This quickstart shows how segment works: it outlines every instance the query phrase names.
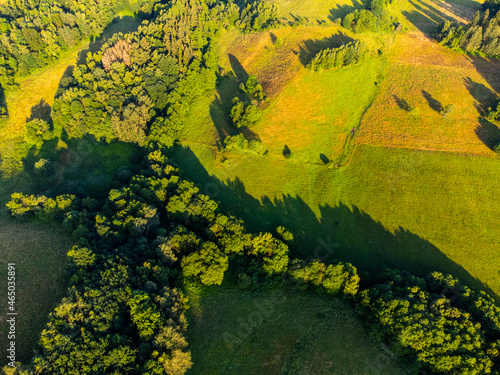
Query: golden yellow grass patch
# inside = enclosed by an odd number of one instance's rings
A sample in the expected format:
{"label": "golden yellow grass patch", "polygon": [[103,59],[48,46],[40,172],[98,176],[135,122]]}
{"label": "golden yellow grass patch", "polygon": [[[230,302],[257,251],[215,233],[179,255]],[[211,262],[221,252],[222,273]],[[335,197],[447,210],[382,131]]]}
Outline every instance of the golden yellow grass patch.
{"label": "golden yellow grass patch", "polygon": [[69,65],[75,64],[80,51],[88,46],[88,43],[84,43],[69,52],[52,65],[26,78],[19,80],[19,88],[6,92],[6,99],[9,117],[8,121],[2,129],[1,137],[5,140],[15,138],[23,133],[26,120],[30,118],[32,108],[43,100],[47,104],[52,105],[59,83]]}
{"label": "golden yellow grass patch", "polygon": [[[398,38],[390,57],[385,80],[382,85],[380,94],[373,105],[363,118],[361,129],[357,139],[357,144],[367,144],[388,147],[396,147],[427,150],[460,152],[470,154],[493,155],[492,151],[480,138],[481,127],[480,116],[494,100],[494,91],[489,83],[476,69],[475,60],[426,40],[403,35]],[[453,105],[453,109],[449,115],[444,116],[439,113],[438,108]],[[406,103],[415,110],[411,112],[400,103]],[[500,63],[495,65],[500,69]]]}
{"label": "golden yellow grass patch", "polygon": [[313,45],[317,45],[322,41],[333,36],[339,41],[349,41],[352,34],[340,30],[339,26],[319,27],[310,27],[283,28],[267,32],[251,34],[241,34],[234,29],[223,36],[219,44],[220,65],[229,70],[235,70],[235,64],[244,69],[246,73],[256,75],[268,96],[273,100],[295,76],[305,68],[299,57]]}

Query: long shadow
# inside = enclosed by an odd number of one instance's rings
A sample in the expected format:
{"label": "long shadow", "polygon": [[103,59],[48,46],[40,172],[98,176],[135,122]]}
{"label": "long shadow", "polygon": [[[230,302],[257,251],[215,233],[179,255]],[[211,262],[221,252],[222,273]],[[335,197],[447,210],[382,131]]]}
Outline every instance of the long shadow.
{"label": "long shadow", "polygon": [[305,40],[300,47],[299,52],[299,59],[303,66],[307,66],[313,57],[319,52],[325,49],[330,48],[336,48],[340,46],[355,40],[340,31],[336,34],[322,39],[313,39]]}
{"label": "long shadow", "polygon": [[477,1],[471,0],[462,0],[459,2],[452,1],[434,0],[429,1],[436,5],[444,8],[449,12],[455,16],[462,18],[466,20],[471,20],[477,11],[483,10],[482,4]]}
{"label": "long shadow", "polygon": [[435,111],[439,113],[443,111],[443,107],[441,103],[431,95],[431,94],[424,90],[421,91],[429,106],[429,107]]}
{"label": "long shadow", "polygon": [[8,117],[7,106],[4,90],[2,86],[0,86],[0,122],[3,119]]}
{"label": "long shadow", "polygon": [[55,98],[56,98],[62,95],[67,88],[73,83],[73,71],[75,67],[74,65],[71,65],[67,67],[60,80],[59,85],[56,91]]}
{"label": "long shadow", "polygon": [[410,112],[412,108],[411,107],[409,103],[405,100],[395,95],[393,95],[393,97],[395,101],[399,108],[407,112]]}
{"label": "long shadow", "polygon": [[268,231],[273,232],[281,224],[293,233],[294,239],[290,245],[292,256],[319,258],[326,262],[332,262],[336,259],[353,263],[362,272],[366,272],[372,275],[387,267],[398,268],[422,276],[434,271],[449,273],[459,278],[464,283],[487,292],[498,298],[488,286],[472,276],[461,266],[452,261],[430,242],[401,227],[392,232],[355,206],[350,206],[340,203],[336,206],[324,205],[319,206],[320,214],[319,218],[300,196],[284,195],[280,198],[263,197],[259,200],[247,193],[244,185],[240,179],[221,181],[209,174],[192,151],[187,147],[177,146],[172,155],[173,159],[190,179],[202,186],[201,191],[219,201],[222,209],[231,214],[244,219],[251,232]]}
{"label": "long shadow", "polygon": [[1,194],[0,199],[0,212],[5,210],[4,206],[13,192],[22,192],[26,194],[38,194],[52,197],[62,194],[73,194],[80,197],[93,196],[104,198],[120,177],[120,172],[124,170],[138,172],[140,168],[140,162],[145,152],[137,146],[129,143],[118,142],[108,143],[96,141],[92,136],[76,139],[69,139],[63,134],[62,141],[68,146],[64,148],[59,148],[60,139],[52,139],[44,142],[40,148],[32,147],[22,159],[23,169],[17,175],[8,177],[0,175]]}
{"label": "long shadow", "polygon": [[223,76],[218,78],[217,93],[216,97],[212,102],[209,107],[210,116],[217,131],[220,144],[228,136],[232,136],[240,133],[244,134],[245,138],[249,140],[259,140],[259,136],[246,126],[237,130],[233,125],[230,114],[233,103],[233,99],[236,97],[245,102],[251,101],[247,94],[240,90],[239,86],[248,80],[248,75],[237,59],[234,55],[229,54],[229,59],[234,70]]}
{"label": "long shadow", "polygon": [[495,91],[496,93],[500,93],[500,59],[496,58],[490,58],[470,56],[469,58],[472,63],[476,69],[481,75]]}
{"label": "long shadow", "polygon": [[449,16],[433,6],[425,3],[419,0],[414,0],[416,1],[409,0],[410,4],[417,10],[407,11],[403,11],[402,14],[418,29],[429,37],[431,37],[438,31],[439,25],[447,21],[455,21],[455,19]]}
{"label": "long shadow", "polygon": [[249,102],[250,100],[246,94],[239,89],[239,84],[241,83],[231,71],[228,75],[220,78],[217,87],[217,95],[210,105],[209,110],[210,116],[218,134],[220,146],[222,147],[222,141],[228,136],[232,136],[240,133],[244,134],[246,139],[251,140],[259,140],[259,136],[247,127],[236,129],[233,125],[230,114],[233,103],[233,99],[236,97],[245,102]]}
{"label": "long shadow", "polygon": [[229,61],[236,78],[239,82],[240,83],[246,83],[249,77],[249,75],[241,64],[237,58],[237,57],[232,54],[228,54]]}
{"label": "long shadow", "polygon": [[500,128],[494,124],[480,116],[479,121],[480,126],[476,127],[475,132],[477,136],[486,146],[492,150],[494,150],[496,146],[500,144]]}
{"label": "long shadow", "polygon": [[486,116],[491,108],[496,104],[497,98],[497,94],[489,88],[483,84],[475,82],[469,77],[464,79],[464,84],[469,92],[476,102],[475,104],[476,108],[481,116]]}
{"label": "long shadow", "polygon": [[336,8],[333,8],[329,10],[329,12],[328,19],[333,22],[335,22],[338,18],[342,19],[348,14],[352,12],[356,9],[364,9],[363,5],[356,1],[356,5],[339,5],[337,4]]}

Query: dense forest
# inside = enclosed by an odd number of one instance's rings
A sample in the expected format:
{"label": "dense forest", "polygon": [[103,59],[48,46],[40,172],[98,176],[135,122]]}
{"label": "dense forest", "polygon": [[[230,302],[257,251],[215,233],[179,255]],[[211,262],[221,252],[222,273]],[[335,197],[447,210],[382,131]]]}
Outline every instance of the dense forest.
{"label": "dense forest", "polygon": [[[253,293],[282,288],[295,293],[317,293],[345,300],[360,316],[371,336],[388,347],[411,374],[500,374],[500,309],[491,296],[462,284],[453,276],[435,272],[423,278],[391,268],[371,278],[359,273],[351,263],[331,259],[326,263],[316,258],[302,259],[288,249],[294,237],[284,226],[274,232],[251,233],[244,221],[229,214],[187,177],[170,156],[192,101],[218,86],[221,76],[215,43],[220,31],[234,26],[246,34],[287,25],[279,18],[276,6],[263,1],[177,0],[153,4],[145,0],[135,5],[144,20],[135,33],[116,34],[74,68],[70,77],[63,78],[52,107],[51,122],[36,118],[26,123],[25,143],[38,150],[46,141],[86,137],[102,144],[118,141],[136,144],[145,151],[138,173],[121,167],[106,198],[66,194],[54,196],[14,193],[7,205],[12,219],[18,222],[38,220],[59,223],[72,237],[74,245],[68,253],[70,284],[68,293],[51,315],[40,337],[39,350],[30,362],[19,367],[20,374],[184,374],[193,364],[186,337],[187,322],[185,311],[189,304],[185,289],[218,286],[226,279],[248,282]],[[51,63],[81,41],[99,34],[124,4],[114,0],[78,2],[71,0],[9,1],[0,7],[0,84],[4,89],[13,85],[16,78]],[[500,47],[500,13],[491,17],[489,11],[478,13],[466,28],[445,23],[439,35],[440,43],[454,49],[497,55]],[[267,95],[255,76],[250,75],[239,87],[228,114],[236,131],[252,125],[260,119]],[[356,10],[346,15],[341,24],[354,32],[395,32],[399,24],[385,9],[391,2],[373,0],[368,9]],[[313,72],[360,64],[369,50],[361,42],[355,41],[318,51],[306,65]],[[242,134],[224,137],[222,148],[246,150],[261,156],[268,152],[263,144]],[[2,91],[0,95],[0,118],[6,116]]]}

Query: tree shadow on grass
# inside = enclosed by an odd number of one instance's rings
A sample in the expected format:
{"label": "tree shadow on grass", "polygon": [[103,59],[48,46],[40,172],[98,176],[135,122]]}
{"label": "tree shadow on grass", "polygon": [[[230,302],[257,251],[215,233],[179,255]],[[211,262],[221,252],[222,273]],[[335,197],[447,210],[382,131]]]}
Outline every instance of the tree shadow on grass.
{"label": "tree shadow on grass", "polygon": [[[140,161],[145,152],[137,146],[129,143],[117,142],[107,143],[97,141],[91,136],[75,139],[69,139],[63,134],[64,143],[68,146],[60,148],[60,140],[56,138],[44,142],[40,148],[31,147],[22,159],[23,170],[13,177],[0,176],[0,182],[3,186],[1,200],[7,199],[14,192],[22,192],[28,194],[38,194],[52,197],[62,194],[73,194],[83,198],[90,195],[97,197],[105,197],[114,186],[119,172],[123,167],[138,173],[140,166]],[[42,165],[39,163],[42,159],[47,161]]]}
{"label": "tree shadow on grass", "polygon": [[439,113],[440,113],[443,111],[443,107],[441,103],[431,95],[431,94],[424,90],[421,90],[422,93],[424,97],[428,103],[429,107],[435,111]]}
{"label": "tree shadow on grass", "polygon": [[339,47],[344,44],[354,41],[355,40],[340,31],[336,34],[322,39],[312,39],[306,40],[300,45],[299,54],[299,59],[303,66],[307,66],[316,54],[325,49],[330,48],[335,48]]}
{"label": "tree shadow on grass", "polygon": [[251,101],[247,94],[240,90],[239,85],[248,79],[248,75],[238,61],[233,55],[229,55],[235,72],[238,71],[240,75],[239,78],[234,72],[229,72],[225,75],[219,78],[217,88],[216,97],[209,106],[210,116],[218,134],[220,146],[221,148],[223,140],[228,136],[232,136],[240,133],[244,134],[245,138],[249,140],[260,140],[257,134],[247,127],[236,129],[233,125],[230,115],[233,104],[233,99],[237,97],[244,102],[249,102]]}
{"label": "tree shadow on grass", "polygon": [[320,159],[323,164],[327,164],[331,161],[330,160],[327,156],[322,153],[320,155]]}
{"label": "tree shadow on grass", "polygon": [[[5,94],[4,90],[2,86],[0,86],[0,121],[2,121],[2,119],[8,117],[7,106]],[[0,125],[1,127],[1,122]]]}
{"label": "tree shadow on grass", "polygon": [[250,232],[273,231],[281,224],[293,233],[295,239],[290,244],[292,256],[304,258],[311,257],[321,259],[327,263],[339,260],[353,263],[359,270],[374,275],[386,267],[397,268],[422,276],[434,271],[449,273],[459,278],[463,283],[488,292],[493,296],[497,297],[489,287],[469,274],[464,268],[450,259],[430,242],[401,227],[391,231],[355,206],[340,203],[336,206],[319,205],[319,218],[300,196],[283,195],[279,198],[271,198],[264,196],[259,200],[247,193],[244,184],[238,179],[222,181],[209,174],[189,147],[177,146],[172,155],[173,160],[179,165],[189,179],[201,186],[201,191],[220,202],[222,209],[228,213],[244,219]]}
{"label": "tree shadow on grass", "polygon": [[61,78],[55,95],[55,99],[62,95],[67,88],[73,83],[73,71],[75,67],[74,65],[69,65],[66,69]]}
{"label": "tree shadow on grass", "polygon": [[221,143],[220,146],[222,146],[222,141],[228,136],[236,135],[238,132],[236,128],[232,125],[230,114],[233,103],[233,100],[236,96],[243,100],[244,94],[239,88],[240,80],[231,71],[226,75],[219,78],[216,97],[209,106],[210,116],[218,134],[219,139]]}
{"label": "tree shadow on grass", "polygon": [[497,95],[489,88],[483,84],[475,82],[469,77],[464,79],[464,83],[467,89],[476,102],[475,106],[481,116],[486,116],[491,108],[496,104],[497,99]]}
{"label": "tree shadow on grass", "polygon": [[362,9],[362,5],[359,5],[359,7],[357,7],[349,5],[341,5],[337,4],[335,8],[330,9],[329,12],[328,19],[333,22],[334,22],[338,19],[342,19],[348,14],[352,12],[356,9]]}
{"label": "tree shadow on grass", "polygon": [[228,58],[232,69],[236,78],[239,83],[246,83],[249,77],[249,75],[239,61],[237,57],[232,54],[228,54]]}
{"label": "tree shadow on grass", "polygon": [[26,122],[28,122],[36,119],[43,120],[52,125],[52,120],[50,116],[51,114],[51,106],[42,98],[39,103],[38,103],[31,108],[31,113],[29,118],[26,118]]}
{"label": "tree shadow on grass", "polygon": [[496,58],[488,58],[482,57],[470,56],[469,58],[471,63],[473,64],[477,71],[487,82],[493,89],[496,93],[500,92],[500,74],[497,73],[500,71],[500,59]]}
{"label": "tree shadow on grass", "polygon": [[393,95],[393,97],[395,101],[399,108],[407,112],[410,112],[412,109],[409,103],[405,100],[395,95]]}
{"label": "tree shadow on grass", "polygon": [[457,17],[462,18],[466,20],[471,20],[476,12],[484,9],[481,3],[477,1],[471,0],[463,0],[459,1],[447,0],[446,1],[440,0],[428,0],[435,5],[444,8],[448,12],[452,14]]}
{"label": "tree shadow on grass", "polygon": [[413,1],[409,0],[409,2],[416,10],[402,12],[403,16],[418,29],[428,37],[433,37],[438,30],[440,25],[446,21],[455,21],[455,19],[449,16],[440,10],[438,8],[418,0]]}
{"label": "tree shadow on grass", "polygon": [[475,128],[475,132],[478,137],[489,149],[494,150],[496,146],[500,144],[500,128],[495,124],[494,124],[482,117],[478,118],[479,126]]}

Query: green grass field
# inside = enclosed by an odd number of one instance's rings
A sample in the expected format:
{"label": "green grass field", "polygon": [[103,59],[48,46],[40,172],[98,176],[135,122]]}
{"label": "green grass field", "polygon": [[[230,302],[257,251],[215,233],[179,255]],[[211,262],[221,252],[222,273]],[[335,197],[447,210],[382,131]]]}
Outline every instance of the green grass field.
{"label": "green grass field", "polygon": [[271,155],[278,158],[282,155],[282,151],[285,145],[289,147],[295,160],[310,163],[322,163],[320,156],[322,154],[329,160],[337,161],[343,152],[344,146],[351,133],[351,129],[357,129],[364,111],[375,97],[378,77],[383,65],[383,61],[370,58],[363,63],[353,67],[319,73],[309,73],[300,75],[288,85],[266,111],[261,121],[255,126],[250,129],[259,135],[260,139],[268,148]]}
{"label": "green grass field", "polygon": [[269,2],[277,5],[280,12],[281,16],[290,19],[294,16],[306,17],[310,21],[322,21],[333,20],[339,17],[343,17],[348,13],[355,9],[363,8],[363,2],[348,0],[326,0],[312,1],[290,0],[269,0]]}
{"label": "green grass field", "polygon": [[244,375],[259,374],[263,375],[288,374],[300,375],[331,374],[395,375],[404,373],[379,344],[368,337],[359,319],[345,302],[326,296],[298,293],[289,294],[280,291],[258,294],[253,294],[243,290],[218,288],[213,294],[202,296],[189,296],[197,301],[188,311],[189,326],[188,335],[194,366],[187,374],[239,374]]}
{"label": "green grass field", "polygon": [[[292,67],[293,75],[283,80],[270,80],[266,68],[274,64],[268,56],[272,50],[267,32],[243,37],[234,32],[223,36],[220,49],[223,66],[239,77],[244,73],[257,75],[271,94],[271,102],[265,105],[263,118],[249,130],[270,149],[266,157],[235,151],[220,155],[215,145],[219,138],[234,132],[229,124],[227,98],[233,96],[238,85],[223,81],[217,93],[194,102],[182,136],[182,145],[175,151],[175,158],[191,178],[199,182],[229,211],[244,218],[253,231],[271,230],[284,223],[296,237],[293,249],[303,255],[312,255],[318,240],[330,238],[339,245],[331,257],[352,262],[362,270],[374,272],[386,266],[399,267],[421,275],[436,270],[455,274],[465,282],[500,294],[500,269],[498,265],[498,208],[494,205],[500,173],[500,158],[489,149],[500,133],[496,126],[479,120],[479,116],[495,97],[499,84],[493,73],[498,71],[498,63],[470,57],[442,48],[419,33],[402,34],[394,39],[383,36],[345,34],[345,37],[361,37],[370,47],[384,46],[381,57],[372,57],[359,66],[335,71],[312,74],[299,65],[300,53],[288,60],[287,50],[297,51],[308,40],[320,40],[316,26],[310,26],[315,37],[306,35],[308,27],[301,28],[293,42],[283,33],[284,46],[277,52],[287,66]],[[428,32],[446,18],[466,19],[480,7],[480,3],[469,1],[449,2],[427,1],[394,3],[391,12],[398,10],[410,29]],[[328,1],[312,2],[276,1],[280,7],[292,13],[317,17],[331,5]],[[419,108],[415,117],[400,107],[395,97]],[[455,107],[447,117],[440,115],[434,107],[437,103],[443,106],[453,103]],[[329,159],[335,162],[341,158],[348,164],[344,167],[330,168],[322,163]],[[353,144],[342,142],[362,119]],[[281,153],[285,144],[290,148],[293,156],[286,160]],[[225,59],[228,54],[235,56],[238,63],[229,64]],[[420,25],[411,17],[415,12],[421,14]],[[323,28],[333,35],[340,31],[329,26]]]}
{"label": "green grass field", "polygon": [[497,238],[499,234],[497,222],[499,208],[490,203],[496,200],[497,182],[500,177],[500,159],[368,146],[358,146],[348,167],[333,170],[323,166],[234,152],[230,154],[224,163],[220,163],[211,147],[192,143],[189,148],[177,149],[175,158],[190,178],[202,184],[203,190],[222,202],[223,206],[232,213],[245,219],[253,231],[271,230],[283,224],[293,232],[296,239],[293,248],[303,256],[311,256],[319,240],[327,241],[328,237],[339,245],[330,257],[352,262],[363,271],[375,272],[387,266],[410,270],[421,275],[435,270],[454,274],[464,282],[500,293]]}
{"label": "green grass field", "polygon": [[[41,223],[25,223],[21,224],[0,218],[0,256],[2,267],[2,289],[6,291],[7,275],[7,263],[16,263],[16,300],[15,307],[17,312],[16,321],[16,359],[25,363],[29,361],[36,346],[41,332],[44,328],[49,314],[57,305],[66,292],[67,283],[66,276],[66,254],[72,245],[72,240],[65,234],[60,226]],[[1,342],[0,347],[6,350],[7,338],[6,331],[8,327],[4,313],[0,321]],[[2,297],[0,304],[3,313],[7,311],[6,298]],[[4,366],[8,360],[3,355],[0,361],[0,367]],[[4,291],[1,296],[5,296]]]}

